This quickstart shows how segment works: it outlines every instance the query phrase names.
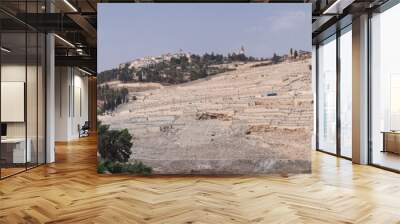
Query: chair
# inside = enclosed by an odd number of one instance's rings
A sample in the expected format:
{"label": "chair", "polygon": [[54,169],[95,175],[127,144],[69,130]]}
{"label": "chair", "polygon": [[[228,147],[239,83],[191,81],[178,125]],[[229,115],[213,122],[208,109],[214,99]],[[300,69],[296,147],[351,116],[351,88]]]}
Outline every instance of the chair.
{"label": "chair", "polygon": [[90,125],[89,121],[85,121],[84,125],[81,127],[80,128],[78,124],[79,134],[79,138],[84,137],[90,136],[89,135]]}

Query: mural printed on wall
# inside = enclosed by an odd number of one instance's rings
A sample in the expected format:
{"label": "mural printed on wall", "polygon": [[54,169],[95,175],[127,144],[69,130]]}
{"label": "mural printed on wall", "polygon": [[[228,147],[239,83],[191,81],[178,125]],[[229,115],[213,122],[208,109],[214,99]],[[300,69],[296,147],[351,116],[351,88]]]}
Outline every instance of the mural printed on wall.
{"label": "mural printed on wall", "polygon": [[311,138],[313,123],[313,101],[311,85],[311,28],[311,8],[304,4],[99,4],[98,84],[98,173],[129,173],[139,175],[161,174],[228,175],[236,174],[311,173]]}

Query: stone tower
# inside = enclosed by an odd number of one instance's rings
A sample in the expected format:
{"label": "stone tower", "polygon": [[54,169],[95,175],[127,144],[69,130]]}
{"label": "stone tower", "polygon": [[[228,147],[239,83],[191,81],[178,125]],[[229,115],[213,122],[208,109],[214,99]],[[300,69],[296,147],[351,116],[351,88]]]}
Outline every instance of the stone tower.
{"label": "stone tower", "polygon": [[239,53],[240,54],[245,54],[245,50],[244,46],[241,46]]}

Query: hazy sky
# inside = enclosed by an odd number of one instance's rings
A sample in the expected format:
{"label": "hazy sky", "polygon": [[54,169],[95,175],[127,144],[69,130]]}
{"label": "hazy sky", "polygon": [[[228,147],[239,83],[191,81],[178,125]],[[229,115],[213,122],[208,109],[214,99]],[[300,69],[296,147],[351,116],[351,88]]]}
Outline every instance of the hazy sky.
{"label": "hazy sky", "polygon": [[278,4],[244,3],[218,4],[214,3],[206,4],[187,4],[149,3],[139,4],[103,3],[98,6],[98,72],[116,67],[121,63],[145,56],[156,56],[166,53],[178,52],[180,48],[186,52],[201,54],[208,52],[227,54],[239,50],[242,45],[246,48],[246,55],[258,57],[270,57],[275,52],[279,54],[287,53],[290,48],[301,49],[311,51],[311,4]]}

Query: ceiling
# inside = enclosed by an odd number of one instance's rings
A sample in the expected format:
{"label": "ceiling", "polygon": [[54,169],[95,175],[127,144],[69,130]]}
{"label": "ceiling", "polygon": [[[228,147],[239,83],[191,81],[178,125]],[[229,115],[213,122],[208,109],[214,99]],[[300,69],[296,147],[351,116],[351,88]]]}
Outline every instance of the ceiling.
{"label": "ceiling", "polygon": [[[17,32],[28,27],[41,32],[53,32],[57,34],[56,41],[56,65],[62,65],[79,66],[96,74],[97,42],[97,13],[96,9],[98,3],[154,2],[194,2],[185,0],[135,0],[50,0],[42,0],[29,1],[23,0],[1,0],[0,5],[0,18],[2,30],[6,32]],[[241,0],[219,0],[218,2],[254,2],[285,3],[311,3],[313,14],[312,20],[313,24],[313,42],[318,41],[319,38],[340,20],[346,17],[356,15],[367,10],[378,6],[388,0],[253,0],[249,1]],[[215,0],[203,0],[203,2],[216,2]]]}
{"label": "ceiling", "polygon": [[308,2],[313,4],[312,34],[313,38],[313,44],[317,44],[324,39],[333,34],[337,32],[336,31],[341,29],[352,23],[353,17],[356,17],[363,13],[373,12],[372,11],[390,0],[308,0]]}

